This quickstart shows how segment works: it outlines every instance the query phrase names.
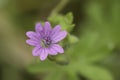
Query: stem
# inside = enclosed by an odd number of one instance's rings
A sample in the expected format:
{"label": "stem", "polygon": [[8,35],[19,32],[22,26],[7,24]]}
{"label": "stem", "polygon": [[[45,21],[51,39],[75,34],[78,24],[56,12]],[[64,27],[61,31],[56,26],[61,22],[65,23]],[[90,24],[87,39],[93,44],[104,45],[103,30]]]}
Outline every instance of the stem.
{"label": "stem", "polygon": [[51,16],[60,12],[70,0],[61,0],[61,1],[52,11],[50,15]]}

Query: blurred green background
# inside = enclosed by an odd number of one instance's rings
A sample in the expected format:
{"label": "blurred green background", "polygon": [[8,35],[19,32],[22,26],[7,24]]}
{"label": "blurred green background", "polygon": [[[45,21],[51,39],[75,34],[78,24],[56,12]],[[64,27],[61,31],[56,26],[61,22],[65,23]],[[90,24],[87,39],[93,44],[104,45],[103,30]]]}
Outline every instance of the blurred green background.
{"label": "blurred green background", "polygon": [[[0,80],[120,80],[120,0],[0,0]],[[34,26],[36,22],[43,22],[47,20],[51,22],[53,26],[57,24],[61,25],[63,29],[67,30],[69,33],[67,37],[61,44],[65,50],[65,54],[56,56],[46,60],[42,62],[37,58],[32,56],[32,47],[28,46],[25,42],[27,38],[25,35],[26,31],[34,30]]]}

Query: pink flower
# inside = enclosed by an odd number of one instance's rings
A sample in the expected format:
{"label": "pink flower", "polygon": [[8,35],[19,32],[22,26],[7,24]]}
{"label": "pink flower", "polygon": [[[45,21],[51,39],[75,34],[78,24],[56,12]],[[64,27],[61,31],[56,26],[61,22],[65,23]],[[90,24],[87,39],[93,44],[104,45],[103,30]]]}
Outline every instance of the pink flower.
{"label": "pink flower", "polygon": [[46,59],[48,55],[57,55],[59,53],[64,53],[64,51],[62,47],[58,44],[57,43],[62,40],[66,37],[67,33],[66,31],[62,31],[61,28],[61,26],[59,25],[55,26],[52,30],[50,23],[49,22],[45,22],[44,26],[43,26],[39,23],[36,24],[35,28],[35,32],[31,31],[29,31],[25,34],[30,38],[27,40],[26,39],[26,43],[30,45],[35,47],[32,52],[32,55],[35,56],[40,56],[40,58],[42,61]]}

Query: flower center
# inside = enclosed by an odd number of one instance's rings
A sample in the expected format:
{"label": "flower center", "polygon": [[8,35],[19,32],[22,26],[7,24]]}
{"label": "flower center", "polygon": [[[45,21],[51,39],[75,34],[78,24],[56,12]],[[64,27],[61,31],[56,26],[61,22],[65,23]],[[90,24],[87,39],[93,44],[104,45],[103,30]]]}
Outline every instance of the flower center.
{"label": "flower center", "polygon": [[42,47],[49,47],[51,43],[51,39],[48,37],[46,37],[42,39],[41,42]]}

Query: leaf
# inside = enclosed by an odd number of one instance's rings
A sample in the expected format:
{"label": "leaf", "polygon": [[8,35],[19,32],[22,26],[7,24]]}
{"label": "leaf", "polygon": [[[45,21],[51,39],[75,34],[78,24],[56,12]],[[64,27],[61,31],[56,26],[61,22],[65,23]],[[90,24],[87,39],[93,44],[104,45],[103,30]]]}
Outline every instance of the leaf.
{"label": "leaf", "polygon": [[66,19],[66,22],[70,24],[73,22],[73,16],[72,12],[70,12],[65,15]]}
{"label": "leaf", "polygon": [[65,80],[80,80],[78,76],[78,72],[76,66],[78,66],[78,64],[76,64],[77,62],[70,61],[70,64],[66,67],[64,67],[65,73]]}
{"label": "leaf", "polygon": [[77,73],[73,72],[72,73],[68,73],[68,76],[66,80],[80,80],[77,75]]}
{"label": "leaf", "polygon": [[72,30],[75,25],[71,23],[73,22],[73,16],[71,12],[69,13],[68,13],[65,15],[58,14],[50,16],[48,19],[53,25],[61,25],[62,29],[67,30],[69,32]]}
{"label": "leaf", "polygon": [[55,64],[50,62],[50,61],[47,60],[47,61],[36,63],[34,63],[28,66],[27,68],[28,72],[32,73],[36,73],[47,72],[53,71],[57,69],[57,68]]}
{"label": "leaf", "polygon": [[62,79],[63,75],[63,71],[62,73],[59,69],[59,71],[57,70],[55,71],[53,71],[46,76],[43,80],[64,80]]}
{"label": "leaf", "polygon": [[71,59],[82,61],[88,62],[92,63],[90,62],[96,62],[100,61],[105,58],[109,55],[110,55],[111,51],[115,48],[113,46],[112,48],[108,46],[110,45],[103,39],[102,38],[99,33],[93,32],[89,33],[87,33],[81,36],[81,37],[77,43],[69,48],[66,52],[68,55],[71,55]]}
{"label": "leaf", "polygon": [[96,66],[90,65],[81,65],[83,66],[79,68],[79,73],[87,78],[91,80],[113,80],[113,77],[110,73],[110,72],[105,69],[101,67],[101,68]]}
{"label": "leaf", "polygon": [[76,36],[69,34],[68,36],[68,40],[70,44],[73,44],[79,41],[79,40]]}

